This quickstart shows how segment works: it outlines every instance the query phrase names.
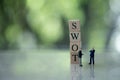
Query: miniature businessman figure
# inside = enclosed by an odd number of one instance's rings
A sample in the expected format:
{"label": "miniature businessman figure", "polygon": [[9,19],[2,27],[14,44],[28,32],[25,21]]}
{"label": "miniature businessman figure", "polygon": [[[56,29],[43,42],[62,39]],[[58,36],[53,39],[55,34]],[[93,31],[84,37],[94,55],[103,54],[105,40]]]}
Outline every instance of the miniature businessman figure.
{"label": "miniature businessman figure", "polygon": [[90,50],[90,60],[89,64],[93,63],[94,64],[95,63],[94,60],[95,49],[94,48]]}
{"label": "miniature businessman figure", "polygon": [[82,54],[83,56],[82,51],[81,49],[78,53],[79,60],[81,68],[83,66],[82,63]]}

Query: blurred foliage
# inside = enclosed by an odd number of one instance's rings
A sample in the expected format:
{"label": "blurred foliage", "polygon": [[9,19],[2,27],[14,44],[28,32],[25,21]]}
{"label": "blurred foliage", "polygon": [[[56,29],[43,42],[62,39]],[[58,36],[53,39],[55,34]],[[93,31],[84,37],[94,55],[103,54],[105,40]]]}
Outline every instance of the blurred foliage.
{"label": "blurred foliage", "polygon": [[[107,39],[106,38],[107,34],[109,30],[105,21],[105,16],[107,15],[109,8],[109,0],[8,0],[0,0],[0,49],[20,48],[20,45],[24,45],[22,47],[26,48],[27,47],[26,45],[32,46],[35,45],[38,47],[45,46],[53,46],[60,47],[60,46],[64,47],[69,45],[69,37],[68,24],[68,20],[75,19],[79,19],[81,24],[82,39],[82,43],[83,47],[95,47],[104,48]],[[29,39],[33,38],[33,40]],[[22,35],[22,40],[21,38]]]}

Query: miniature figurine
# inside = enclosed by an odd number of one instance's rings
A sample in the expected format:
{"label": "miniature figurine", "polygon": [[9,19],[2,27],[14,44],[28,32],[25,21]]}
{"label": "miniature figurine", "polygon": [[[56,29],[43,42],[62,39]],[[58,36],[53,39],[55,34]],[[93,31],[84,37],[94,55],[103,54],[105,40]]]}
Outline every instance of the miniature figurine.
{"label": "miniature figurine", "polygon": [[90,51],[90,60],[89,64],[93,63],[94,64],[95,63],[94,59],[95,49],[93,47]]}
{"label": "miniature figurine", "polygon": [[83,66],[82,63],[82,57],[83,53],[82,55],[82,49],[80,49],[80,51],[78,53],[79,60],[81,68]]}

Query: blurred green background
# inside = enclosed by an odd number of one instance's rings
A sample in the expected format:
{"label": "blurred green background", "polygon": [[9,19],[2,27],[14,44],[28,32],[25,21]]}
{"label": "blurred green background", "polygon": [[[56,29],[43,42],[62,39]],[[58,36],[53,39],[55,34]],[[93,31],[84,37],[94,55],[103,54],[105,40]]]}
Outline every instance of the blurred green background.
{"label": "blurred green background", "polygon": [[111,42],[111,37],[115,30],[115,25],[116,17],[117,19],[119,13],[119,9],[116,9],[116,7],[119,7],[117,3],[120,1],[118,0],[8,0],[0,0],[0,48],[1,50],[14,49],[30,49],[51,48],[59,48],[68,49],[69,47],[69,37],[68,20],[76,20],[74,19],[80,20],[81,33],[82,37],[82,48],[86,48],[85,49],[89,48],[94,47],[97,49],[101,49],[103,50],[107,48]]}

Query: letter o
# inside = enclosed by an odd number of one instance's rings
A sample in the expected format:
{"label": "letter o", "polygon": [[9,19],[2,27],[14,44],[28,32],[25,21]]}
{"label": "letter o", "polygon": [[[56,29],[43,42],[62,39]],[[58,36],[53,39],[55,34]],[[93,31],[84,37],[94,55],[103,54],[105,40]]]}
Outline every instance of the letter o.
{"label": "letter o", "polygon": [[72,47],[72,48],[73,51],[77,51],[78,49],[78,45],[77,44],[73,44]]}

